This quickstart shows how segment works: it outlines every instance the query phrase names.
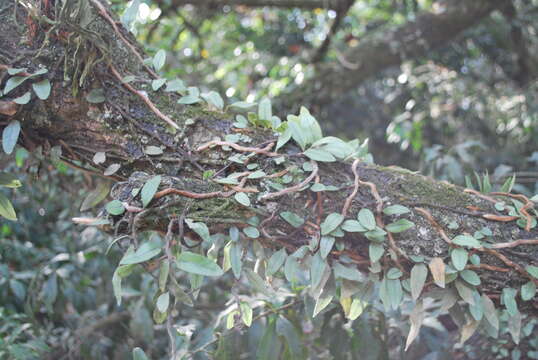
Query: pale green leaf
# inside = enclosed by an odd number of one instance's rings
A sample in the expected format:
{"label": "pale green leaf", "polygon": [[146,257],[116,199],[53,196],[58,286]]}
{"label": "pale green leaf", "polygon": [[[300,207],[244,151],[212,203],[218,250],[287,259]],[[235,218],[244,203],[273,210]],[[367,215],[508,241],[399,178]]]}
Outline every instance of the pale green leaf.
{"label": "pale green leaf", "polygon": [[364,208],[359,211],[358,216],[358,220],[361,224],[363,226],[368,230],[374,230],[376,227],[376,223],[374,215],[371,210],[367,209],[368,208]]}
{"label": "pale green leaf", "polygon": [[51,89],[51,85],[49,79],[45,79],[43,80],[32,84],[32,87],[34,91],[38,98],[42,100],[46,100],[50,95]]}
{"label": "pale green leaf", "polygon": [[111,215],[120,215],[124,213],[125,212],[125,208],[120,200],[113,200],[106,204],[105,208],[107,212]]}
{"label": "pale green leaf", "polygon": [[334,230],[343,222],[344,218],[344,216],[338,213],[330,213],[321,224],[320,227],[321,231],[321,235],[326,235],[330,233]]}
{"label": "pale green leaf", "polygon": [[246,207],[250,206],[250,200],[247,194],[243,192],[239,192],[234,195],[234,198],[237,202]]}
{"label": "pale green leaf", "polygon": [[141,190],[141,198],[143,206],[144,207],[145,207],[150,203],[158,189],[159,186],[161,182],[161,176],[157,175],[147,181],[144,185]]}
{"label": "pale green leaf", "polygon": [[177,259],[177,265],[179,269],[185,271],[189,273],[207,276],[215,277],[223,275],[223,271],[215,262],[208,258],[199,254],[194,253],[186,251],[181,253]]}
{"label": "pale green leaf", "polygon": [[18,140],[20,132],[21,126],[19,120],[12,120],[4,129],[2,135],[2,143],[3,149],[6,154],[11,154]]}

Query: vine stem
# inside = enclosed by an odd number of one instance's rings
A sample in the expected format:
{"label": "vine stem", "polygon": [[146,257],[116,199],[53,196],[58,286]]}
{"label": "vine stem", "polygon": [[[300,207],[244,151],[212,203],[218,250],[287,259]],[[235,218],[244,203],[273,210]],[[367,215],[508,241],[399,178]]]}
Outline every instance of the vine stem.
{"label": "vine stem", "polygon": [[213,145],[223,146],[227,146],[241,152],[252,152],[258,154],[262,154],[270,157],[274,157],[282,155],[275,152],[268,151],[274,146],[274,142],[269,143],[265,148],[246,147],[242,146],[235,143],[217,140],[214,140],[200,146],[196,149],[197,153],[207,149]]}
{"label": "vine stem", "polygon": [[312,179],[314,179],[318,172],[319,168],[316,162],[315,161],[311,161],[312,167],[313,165],[313,170],[311,174],[304,180],[300,183],[296,185],[282,190],[274,193],[270,193],[265,195],[260,198],[260,201],[265,201],[279,197],[292,192],[298,191],[303,187],[309,183]]}
{"label": "vine stem", "polygon": [[175,122],[166,115],[161,112],[151,101],[148,96],[131,86],[130,84],[123,81],[121,76],[117,69],[112,64],[108,64],[111,70],[114,75],[127,89],[142,99],[151,110],[161,119],[174,128],[179,130],[180,128]]}

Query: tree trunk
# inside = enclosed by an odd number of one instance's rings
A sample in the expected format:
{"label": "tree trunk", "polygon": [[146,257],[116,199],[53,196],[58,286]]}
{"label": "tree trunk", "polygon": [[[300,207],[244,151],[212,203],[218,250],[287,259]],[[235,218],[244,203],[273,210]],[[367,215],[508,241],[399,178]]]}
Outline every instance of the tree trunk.
{"label": "tree trunk", "polygon": [[[23,125],[19,144],[34,152],[40,145],[45,151],[61,148],[62,160],[117,181],[110,195],[123,203],[127,211],[117,217],[100,213],[112,222],[104,229],[117,234],[127,234],[136,241],[136,233],[148,230],[180,232],[184,219],[206,223],[211,233],[227,233],[230,226],[245,228],[253,224],[262,235],[248,234],[266,248],[277,249],[284,247],[290,254],[305,245],[317,250],[321,231],[325,237],[334,237],[337,244],[327,256],[333,266],[338,262],[350,264],[373,279],[386,278],[390,268],[399,268],[407,279],[414,264],[412,256],[423,256],[427,265],[434,257],[450,264],[449,250],[462,247],[453,242],[455,236],[483,231],[482,244],[468,251],[480,257],[480,262],[468,263],[465,267],[480,274],[481,282],[475,288],[458,280],[446,285],[454,290],[454,283],[485,294],[498,303],[504,288],[518,289],[524,284],[538,281],[526,271],[538,264],[538,229],[524,226],[526,221],[535,223],[534,204],[523,196],[502,193],[483,195],[395,167],[382,167],[358,161],[311,161],[292,140],[276,151],[277,133],[261,126],[235,127],[232,113],[205,104],[185,105],[177,103],[178,92],[152,91],[150,85],[156,74],[141,62],[143,55],[131,36],[113,20],[107,9],[96,0],[65,2],[39,1],[40,8],[14,8],[14,1],[2,0],[0,8],[0,53],[3,89],[9,77],[6,68],[26,68],[22,74],[32,74],[42,67],[49,72],[26,80],[0,100],[1,127],[16,119]],[[360,209],[370,209],[377,219],[375,225],[389,231],[388,224],[404,217],[415,225],[402,232],[388,232],[382,243],[385,255],[373,265],[368,254],[371,242],[361,232],[330,230],[332,220],[344,215],[347,220],[356,219]],[[133,192],[156,174],[162,175],[161,186],[145,210]],[[12,102],[45,78],[53,85],[50,96],[44,101],[35,97],[23,106]],[[503,200],[507,205],[518,199],[524,206],[514,218],[494,206]],[[538,315],[537,297],[523,303],[518,295],[519,311]],[[409,208],[410,212],[400,215],[386,215],[381,210],[396,204]],[[237,185],[215,182],[233,173],[240,173]],[[92,159],[98,151],[106,153],[106,161],[97,165]],[[103,102],[98,102],[95,89],[104,89]],[[286,221],[286,212],[297,214],[296,221]],[[121,81],[129,74],[136,78],[131,82]],[[178,219],[179,225],[169,227],[170,219]],[[121,166],[114,174],[109,166],[114,164]],[[425,288],[434,289],[434,282],[428,281]],[[237,193],[248,195],[249,203]],[[465,289],[457,292],[465,298]],[[253,215],[261,221],[253,223]],[[257,164],[255,170],[247,164]]]}

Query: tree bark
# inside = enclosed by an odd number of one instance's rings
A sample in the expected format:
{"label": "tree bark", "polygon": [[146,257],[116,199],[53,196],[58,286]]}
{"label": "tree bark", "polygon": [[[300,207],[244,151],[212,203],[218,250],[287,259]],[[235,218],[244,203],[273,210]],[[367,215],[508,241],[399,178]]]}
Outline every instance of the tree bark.
{"label": "tree bark", "polygon": [[[495,208],[496,201],[510,203],[511,197],[524,202],[528,212],[522,210],[520,220],[535,219],[534,204],[522,196],[502,194],[481,195],[395,167],[382,167],[357,161],[311,162],[292,141],[276,152],[277,134],[266,128],[252,126],[242,130],[233,126],[233,114],[203,105],[183,105],[177,103],[179,95],[174,92],[151,91],[150,81],[154,75],[140,60],[142,56],[132,37],[113,21],[105,7],[97,0],[82,0],[53,8],[48,1],[41,2],[42,7],[29,13],[22,6],[13,12],[13,1],[3,0],[0,10],[0,57],[2,64],[2,90],[9,76],[5,68],[25,68],[30,75],[43,66],[49,71],[38,78],[30,78],[0,99],[4,105],[17,111],[3,111],[0,116],[2,126],[15,119],[22,123],[22,136],[18,142],[31,151],[61,147],[63,160],[117,181],[110,194],[125,204],[127,211],[121,216],[100,215],[111,221],[104,229],[112,233],[127,234],[136,242],[136,234],[148,230],[181,232],[184,218],[206,223],[211,233],[225,233],[233,225],[242,228],[252,225],[254,215],[261,221],[256,225],[261,235],[255,241],[270,249],[287,248],[288,254],[320,237],[320,227],[330,213],[344,214],[347,219],[356,219],[360,209],[370,209],[376,216],[377,225],[383,227],[399,218],[380,211],[389,205],[400,204],[412,210],[402,216],[416,224],[411,229],[390,235],[384,242],[385,254],[380,263],[382,274],[392,267],[399,267],[406,279],[413,265],[412,255],[423,256],[428,264],[434,256],[450,262],[449,249],[459,247],[451,242],[454,237],[466,233],[471,235],[487,226],[492,232],[483,242],[489,246],[470,250],[480,256],[481,263],[466,266],[480,274],[481,282],[475,289],[497,301],[504,287],[519,289],[522,284],[537,281],[525,270],[528,265],[538,265],[538,230],[520,227],[503,212]],[[347,261],[364,273],[369,273],[368,239],[361,233],[345,231],[335,239],[341,246],[329,253],[330,262]],[[45,101],[35,97],[26,105],[17,105],[12,101],[31,89],[33,82],[45,78],[52,83],[52,93]],[[155,174],[163,175],[159,191],[145,210],[133,191]],[[241,173],[239,185],[225,185],[204,177],[210,170],[220,179],[232,173]],[[533,315],[538,315],[538,302],[536,296],[530,301],[518,301],[520,310]],[[285,210],[297,214],[304,222],[297,227],[291,226],[281,215]],[[90,103],[87,97],[97,88],[104,89],[104,103]],[[462,5],[470,12],[480,7],[482,15],[490,12],[494,5]],[[316,182],[339,190],[314,192],[308,187]],[[434,45],[442,35],[432,29],[433,35],[424,33],[427,44]],[[384,42],[363,50],[376,55],[388,45]],[[106,152],[106,162],[96,165],[92,160],[97,152]],[[250,201],[248,206],[235,200],[234,196],[240,193],[248,194]],[[246,167],[255,162],[264,174],[247,178],[254,170]],[[149,146],[161,147],[163,154],[149,155],[144,151]],[[114,174],[104,175],[105,169],[114,164],[121,166]],[[243,135],[242,140],[232,143],[226,135]],[[455,31],[469,20],[460,19],[451,29]],[[128,84],[119,80],[133,74],[136,79]],[[440,18],[448,25],[448,17],[432,15],[426,19]],[[422,47],[406,47],[405,51],[424,51]],[[178,226],[169,228],[171,219],[177,220]],[[239,161],[236,155],[250,155]],[[426,288],[436,287],[431,281]]]}

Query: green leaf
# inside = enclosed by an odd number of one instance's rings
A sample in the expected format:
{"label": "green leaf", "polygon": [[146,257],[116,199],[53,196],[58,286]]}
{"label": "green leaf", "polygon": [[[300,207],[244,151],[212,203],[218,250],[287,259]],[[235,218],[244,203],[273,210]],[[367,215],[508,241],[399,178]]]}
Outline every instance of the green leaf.
{"label": "green leaf", "polygon": [[482,247],[481,243],[473,237],[469,235],[457,235],[452,241],[452,243],[460,246],[464,246],[472,248],[477,248],[477,249]]}
{"label": "green leaf", "polygon": [[306,136],[307,144],[311,144],[321,139],[322,137],[322,131],[320,126],[316,119],[309,113],[308,109],[302,106],[300,110],[299,118],[301,126]]}
{"label": "green leaf", "polygon": [[242,205],[246,207],[249,207],[250,205],[250,200],[248,196],[248,195],[243,192],[239,192],[234,195],[235,200]]}
{"label": "green leaf", "polygon": [[209,104],[220,110],[222,110],[224,106],[224,102],[220,94],[214,91],[210,91],[210,92],[201,94],[201,97]]}
{"label": "green leaf", "polygon": [[387,296],[393,310],[397,310],[399,307],[403,297],[403,290],[401,285],[401,281],[397,279],[385,279],[386,285]]}
{"label": "green leaf", "polygon": [[241,318],[244,324],[248,327],[250,327],[252,323],[253,315],[253,311],[251,307],[250,307],[248,303],[242,301],[239,305],[241,314]]}
{"label": "green leaf", "polygon": [[386,225],[386,230],[392,233],[399,233],[409,229],[415,226],[416,225],[412,222],[406,219],[399,219],[399,220],[390,224]]}
{"label": "green leaf", "polygon": [[532,280],[521,286],[521,297],[523,301],[527,301],[531,299],[535,296],[536,292],[536,286]]}
{"label": "green leaf", "polygon": [[311,262],[310,272],[311,284],[312,288],[316,288],[320,282],[322,278],[326,268],[328,265],[320,255],[318,251],[317,253],[313,255]]}
{"label": "green leaf", "polygon": [[159,296],[156,302],[156,306],[160,313],[165,313],[168,309],[170,301],[170,296],[169,292],[165,292]]}
{"label": "green leaf", "polygon": [[166,85],[165,91],[168,92],[184,92],[188,90],[181,79],[173,79],[175,80],[168,81]]}
{"label": "green leaf", "polygon": [[167,283],[170,270],[170,262],[167,258],[161,262],[161,263],[159,271],[159,277],[158,281],[159,289],[164,292],[166,288]]}
{"label": "green leaf", "polygon": [[202,222],[194,222],[194,221],[190,219],[186,219],[185,222],[189,228],[198,234],[204,241],[211,242],[211,239],[209,230],[206,224]]}
{"label": "green leaf", "polygon": [[359,221],[355,220],[345,220],[341,226],[342,230],[346,231],[347,232],[364,232],[368,231]]}
{"label": "green leaf", "polygon": [[475,302],[473,293],[473,289],[468,286],[464,283],[458,280],[455,281],[455,286],[458,293],[463,300],[468,303],[475,306]]}
{"label": "green leaf", "polygon": [[398,279],[403,275],[402,271],[397,268],[393,267],[388,270],[385,276],[388,279],[393,280]]}
{"label": "green leaf", "polygon": [[293,359],[302,359],[303,351],[303,343],[298,331],[294,325],[288,320],[283,316],[279,316],[276,322],[276,330],[277,334],[287,342],[289,351],[290,353],[290,357],[284,357],[282,358],[288,360]]}
{"label": "green leaf", "polygon": [[333,247],[335,242],[335,238],[331,236],[322,236],[320,240],[320,246],[319,244],[320,249],[320,253],[321,257],[325,259],[331,251]]}
{"label": "green leaf", "polygon": [[43,80],[32,84],[32,87],[35,93],[38,97],[38,98],[42,100],[46,100],[49,96],[51,91],[51,85],[49,79],[45,79]]}
{"label": "green leaf", "polygon": [[0,172],[0,186],[11,188],[17,188],[23,185],[20,181],[17,177],[11,174],[4,172]]}
{"label": "green leaf", "polygon": [[189,273],[201,275],[205,276],[216,277],[223,275],[223,271],[215,262],[208,258],[199,254],[194,253],[186,251],[181,253],[177,259],[177,264],[179,269],[185,271]]}
{"label": "green leaf", "polygon": [[3,149],[6,154],[11,154],[18,140],[21,128],[19,120],[12,120],[4,129],[2,135],[2,143]]}
{"label": "green leaf", "polygon": [[481,301],[483,306],[484,312],[484,316],[491,326],[498,330],[499,328],[499,320],[498,315],[493,302],[486,294],[482,294],[481,297]]}
{"label": "green leaf", "polygon": [[316,303],[314,307],[313,314],[312,316],[314,317],[318,314],[330,304],[334,296],[332,295],[326,294],[328,295],[322,294],[316,301]]}
{"label": "green leaf", "polygon": [[358,221],[368,230],[374,230],[376,227],[376,223],[374,215],[371,210],[367,209],[368,208],[364,208],[359,211],[358,216]]}
{"label": "green leaf", "polygon": [[287,258],[287,254],[285,248],[283,248],[278,251],[274,252],[270,258],[269,259],[267,265],[266,272],[265,272],[267,276],[271,276],[277,272],[282,266]]}
{"label": "green leaf", "polygon": [[364,276],[358,271],[356,267],[352,267],[346,266],[342,264],[339,262],[334,262],[333,265],[334,274],[335,278],[341,278],[353,281],[362,281],[364,280]]}
{"label": "green leaf", "polygon": [[391,205],[382,210],[385,215],[399,215],[407,213],[411,212],[410,211],[407,207],[400,205]]}
{"label": "green leaf", "polygon": [[[133,24],[137,17],[138,11],[141,4],[141,0],[133,0],[130,5],[129,5],[121,16],[120,20],[125,27],[127,29],[131,29],[132,24]],[[134,355],[134,350],[133,353]]]}
{"label": "green leaf", "polygon": [[28,79],[28,77],[19,76],[15,76],[9,78],[6,83],[3,93],[5,95],[7,94],[14,89],[24,82],[24,81]]}
{"label": "green leaf", "polygon": [[26,296],[26,291],[25,287],[23,283],[13,278],[9,280],[9,286],[12,292],[18,300],[22,302]]}
{"label": "green leaf", "polygon": [[134,348],[132,352],[133,360],[148,360],[148,359],[145,353],[141,348],[137,347],[135,348]]}
{"label": "green leaf", "polygon": [[515,183],[516,177],[515,173],[512,177],[508,177],[501,187],[500,190],[502,192],[510,193]]}
{"label": "green leaf", "polygon": [[271,298],[274,294],[272,290],[267,286],[265,282],[257,273],[252,270],[248,268],[245,268],[244,271],[250,284],[258,291]]}
{"label": "green leaf", "polygon": [[[277,141],[276,150],[280,149],[283,146],[291,139],[292,134],[291,130],[289,126],[286,126],[286,129],[280,134],[278,139]],[[287,123],[284,124],[287,125]]]}
{"label": "green leaf", "polygon": [[316,161],[327,162],[332,162],[336,161],[336,158],[329,152],[324,150],[311,148],[307,150],[303,153],[303,154],[312,160]]}
{"label": "green leaf", "polygon": [[10,76],[16,75],[22,72],[27,72],[28,69],[26,68],[8,68],[7,71]]}
{"label": "green leaf", "polygon": [[[261,170],[258,170],[252,173],[247,176],[248,179],[258,179],[263,177],[267,175],[266,174],[265,172]],[[253,165],[255,164],[251,164],[249,165]]]}
{"label": "green leaf", "polygon": [[157,71],[161,70],[161,69],[164,65],[166,61],[166,51],[162,49],[160,49],[154,56],[152,62],[154,69]]}
{"label": "green leaf", "polygon": [[307,145],[308,145],[306,136],[299,122],[299,118],[296,116],[292,115],[288,115],[288,128],[286,129],[289,129],[291,138],[298,144],[303,151],[304,151]]}
{"label": "green leaf", "polygon": [[253,238],[254,239],[258,238],[260,234],[257,228],[250,226],[245,228],[244,227],[243,231],[249,238]]}
{"label": "green leaf", "polygon": [[231,245],[230,250],[230,262],[233,273],[235,278],[239,279],[241,275],[242,263],[242,248],[241,243],[237,242],[233,242]]}
{"label": "green leaf", "polygon": [[412,267],[410,278],[410,284],[412,297],[415,302],[418,299],[423,288],[428,274],[428,270],[425,264],[417,264]]}
{"label": "green leaf", "polygon": [[29,92],[27,92],[21,96],[14,99],[13,98],[13,102],[14,102],[17,104],[23,105],[28,103],[31,99],[31,92],[27,91]]}
{"label": "green leaf", "polygon": [[149,241],[142,244],[137,250],[130,254],[128,254],[121,259],[120,264],[121,265],[138,264],[149,260],[158,255],[161,251],[160,245],[155,242],[149,242]]}
{"label": "green leaf", "polygon": [[328,215],[320,226],[321,231],[321,235],[326,235],[330,233],[334,230],[343,222],[344,218],[344,216],[338,213],[332,213]]}
{"label": "green leaf", "polygon": [[157,175],[147,181],[144,185],[141,190],[141,198],[143,206],[144,207],[145,207],[150,203],[158,189],[159,186],[161,182],[161,176]]}
{"label": "green leaf", "polygon": [[252,108],[257,104],[255,103],[243,101],[238,101],[240,102],[235,102],[229,105],[229,108],[237,109],[242,110],[248,110]]}
{"label": "green leaf", "polygon": [[468,259],[468,253],[465,249],[461,248],[456,248],[452,250],[451,255],[451,259],[455,269],[459,271],[462,271],[465,267],[467,263]]}
{"label": "green leaf", "polygon": [[526,267],[526,271],[533,277],[538,279],[538,267],[536,266],[530,265]]}
{"label": "green leaf", "polygon": [[505,306],[508,312],[511,316],[515,316],[519,313],[516,300],[515,299],[517,292],[517,290],[512,288],[503,288],[501,296],[501,299]]}
{"label": "green leaf", "polygon": [[92,89],[86,96],[86,100],[90,103],[101,103],[105,101],[104,89],[100,88],[95,88],[97,89]]}
{"label": "green leaf", "polygon": [[111,215],[120,215],[124,213],[125,209],[121,201],[117,200],[111,200],[105,207],[106,211]]}
{"label": "green leaf", "polygon": [[286,211],[281,213],[280,212],[280,216],[291,225],[296,228],[299,228],[304,223],[304,219],[302,218],[298,215],[292,212]]}
{"label": "green leaf", "polygon": [[[94,207],[106,198],[109,192],[109,184],[104,182],[100,182],[96,189],[92,190],[86,197],[83,201],[81,205],[80,211],[84,212]],[[120,214],[124,212],[122,211]],[[123,204],[122,207],[123,209]]]}
{"label": "green leaf", "polygon": [[180,98],[177,103],[180,104],[189,105],[197,103],[201,101],[201,100],[199,97],[191,95],[187,95]]}
{"label": "green leaf", "polygon": [[271,120],[272,116],[272,112],[271,103],[270,99],[266,98],[264,98],[260,101],[258,109],[258,118],[261,120]]}
{"label": "green leaf", "polygon": [[370,243],[369,248],[369,257],[371,262],[374,263],[378,261],[383,255],[384,251],[384,249],[383,245],[375,243]]}
{"label": "green leaf", "polygon": [[163,154],[163,150],[161,147],[150,145],[151,146],[146,146],[144,149],[144,153],[148,155],[154,156]]}
{"label": "green leaf", "polygon": [[470,270],[464,270],[459,273],[460,277],[468,283],[472,285],[476,286],[480,285],[481,281],[479,276],[474,271]]}
{"label": "green leaf", "polygon": [[153,91],[157,91],[159,89],[165,84],[167,80],[162,78],[158,78],[160,79],[154,79],[151,84],[152,88]]}

